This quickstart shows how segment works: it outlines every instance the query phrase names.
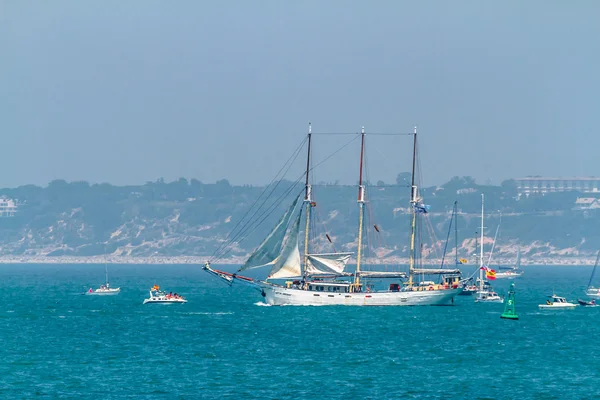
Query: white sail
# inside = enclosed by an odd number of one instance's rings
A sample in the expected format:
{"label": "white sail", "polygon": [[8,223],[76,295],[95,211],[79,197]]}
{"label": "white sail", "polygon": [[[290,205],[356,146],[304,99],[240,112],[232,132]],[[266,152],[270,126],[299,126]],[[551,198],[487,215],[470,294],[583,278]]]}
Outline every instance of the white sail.
{"label": "white sail", "polygon": [[301,262],[300,253],[298,245],[298,237],[300,226],[300,213],[297,217],[295,222],[290,229],[284,246],[280,254],[273,263],[274,264],[268,279],[278,279],[300,277],[301,275]]}
{"label": "white sail", "polygon": [[283,243],[289,222],[294,213],[298,198],[296,198],[293,203],[279,221],[270,233],[257,248],[242,267],[238,270],[241,271],[266,266],[274,262],[281,252]]}
{"label": "white sail", "polygon": [[309,254],[307,258],[306,267],[306,273],[308,276],[325,275],[340,275],[344,273],[344,270],[350,258],[353,253],[326,253],[322,254]]}

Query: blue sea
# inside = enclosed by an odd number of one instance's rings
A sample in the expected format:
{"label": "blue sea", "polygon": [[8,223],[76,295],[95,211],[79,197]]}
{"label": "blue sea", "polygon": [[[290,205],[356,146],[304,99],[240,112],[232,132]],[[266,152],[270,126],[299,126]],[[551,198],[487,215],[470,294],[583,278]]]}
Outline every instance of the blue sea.
{"label": "blue sea", "polygon": [[[600,397],[600,346],[596,329],[600,321],[600,307],[560,311],[539,311],[537,306],[553,291],[574,301],[582,296],[592,267],[527,266],[524,276],[515,280],[518,321],[500,320],[503,304],[476,304],[473,297],[458,296],[453,307],[265,307],[258,292],[246,286],[228,286],[202,271],[198,265],[109,265],[111,284],[123,288],[118,296],[84,296],[80,293],[104,282],[104,265],[81,265],[0,265],[1,298],[0,321],[0,398],[191,399],[592,399]],[[141,305],[153,284],[185,296],[189,302],[183,305]],[[510,281],[498,280],[494,285],[498,292],[506,293]]]}

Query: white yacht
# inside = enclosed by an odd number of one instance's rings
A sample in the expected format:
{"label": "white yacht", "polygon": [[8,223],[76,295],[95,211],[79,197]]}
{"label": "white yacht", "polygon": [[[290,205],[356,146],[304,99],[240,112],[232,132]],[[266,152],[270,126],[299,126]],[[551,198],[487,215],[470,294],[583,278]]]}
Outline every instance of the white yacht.
{"label": "white yacht", "polygon": [[[481,197],[482,201],[481,218],[481,234],[480,257],[480,263],[478,283],[479,289],[475,301],[482,303],[503,303],[504,299],[495,292],[488,281],[484,279],[484,271],[487,278],[491,280],[496,280],[496,275],[495,271],[488,268],[488,266],[484,265],[484,253],[483,249],[484,239],[484,195],[482,192]],[[494,245],[496,240],[498,229],[496,231],[496,236],[494,240]],[[490,260],[493,250],[493,246],[490,255]]]}
{"label": "white yacht", "polygon": [[586,289],[586,295],[595,298],[600,298],[600,287],[595,287],[592,285],[594,278],[595,272],[598,265],[598,263],[600,259],[600,251],[599,251],[593,268],[592,273],[589,280],[588,285]]}
{"label": "white yacht", "polygon": [[108,276],[107,264],[105,262],[105,283],[95,290],[91,288],[84,294],[89,295],[115,295],[120,293],[120,287],[115,288],[111,288],[109,283]]}
{"label": "white yacht", "polygon": [[100,285],[100,287],[94,290],[95,289],[90,288],[86,293],[86,295],[115,295],[120,293],[120,288],[111,288],[108,282],[104,285]]}

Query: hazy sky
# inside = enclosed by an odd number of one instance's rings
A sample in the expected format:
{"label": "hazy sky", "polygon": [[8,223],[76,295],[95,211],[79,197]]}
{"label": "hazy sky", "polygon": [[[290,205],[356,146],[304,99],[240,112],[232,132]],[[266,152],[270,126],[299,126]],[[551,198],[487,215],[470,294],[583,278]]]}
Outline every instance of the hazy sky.
{"label": "hazy sky", "polygon": [[[480,183],[528,175],[577,176],[600,175],[600,2],[596,1],[254,1],[44,1],[0,0],[0,81],[1,187],[46,183],[55,178],[119,184],[139,184],[162,177],[169,181],[182,176],[210,183],[225,177],[233,183],[267,184],[304,137],[310,120],[317,132],[358,132],[363,124],[371,132],[410,132],[415,124],[419,126],[421,162],[426,185],[442,183],[455,175],[473,175]],[[370,139],[371,180],[393,182],[397,173],[410,169],[410,141],[406,138],[379,138]],[[319,179],[356,182],[358,142],[353,143],[318,172]],[[325,156],[351,137],[315,138],[315,159]]]}

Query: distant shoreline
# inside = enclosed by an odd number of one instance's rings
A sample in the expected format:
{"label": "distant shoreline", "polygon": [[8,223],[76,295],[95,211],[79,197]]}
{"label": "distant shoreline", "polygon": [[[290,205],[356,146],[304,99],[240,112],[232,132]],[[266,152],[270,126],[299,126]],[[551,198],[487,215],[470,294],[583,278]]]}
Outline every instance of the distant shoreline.
{"label": "distant shoreline", "polygon": [[[135,264],[139,265],[148,264],[155,265],[166,264],[189,264],[202,265],[211,257],[205,256],[152,256],[148,257],[118,256],[48,256],[0,256],[0,264],[124,264]],[[534,257],[521,260],[521,266],[536,265],[584,266],[594,265],[595,257]],[[367,259],[362,262],[371,265],[407,265],[409,259],[393,257],[381,259]],[[233,257],[212,262],[217,265],[242,265],[247,257]],[[492,267],[501,265],[505,266],[512,265],[514,259],[500,259],[494,260]],[[467,268],[477,266],[472,263],[459,265]],[[432,261],[424,265],[440,265]],[[452,263],[446,263],[446,268],[452,268]],[[353,264],[355,260],[351,260],[349,264]]]}

